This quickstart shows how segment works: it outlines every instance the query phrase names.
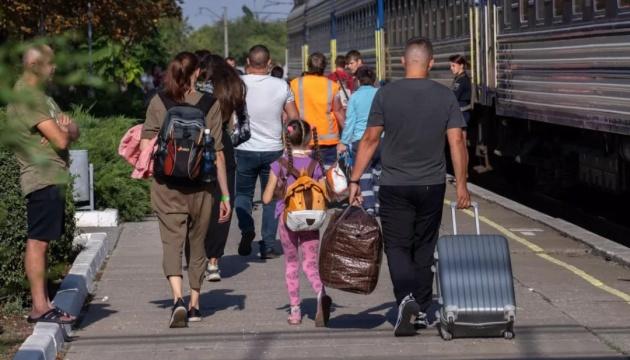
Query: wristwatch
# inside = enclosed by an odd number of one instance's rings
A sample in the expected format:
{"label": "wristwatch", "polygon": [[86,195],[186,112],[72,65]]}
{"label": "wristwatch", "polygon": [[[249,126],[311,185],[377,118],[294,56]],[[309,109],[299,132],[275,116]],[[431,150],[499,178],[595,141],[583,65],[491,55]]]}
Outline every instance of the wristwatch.
{"label": "wristwatch", "polygon": [[349,180],[348,183],[351,184],[355,184],[359,185],[360,183],[360,181],[358,180]]}

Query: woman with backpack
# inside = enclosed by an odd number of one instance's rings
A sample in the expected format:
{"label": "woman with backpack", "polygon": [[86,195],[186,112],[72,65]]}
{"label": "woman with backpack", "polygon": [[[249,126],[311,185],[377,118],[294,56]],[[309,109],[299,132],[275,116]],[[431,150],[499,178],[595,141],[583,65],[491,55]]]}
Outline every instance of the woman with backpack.
{"label": "woman with backpack", "polygon": [[[271,173],[263,195],[263,202],[267,204],[274,200],[282,200],[277,202],[275,215],[280,218],[278,231],[285,256],[285,277],[290,303],[290,313],[287,320],[290,325],[299,325],[302,319],[300,306],[299,285],[299,261],[301,253],[303,271],[317,295],[317,310],[315,321],[317,327],[327,326],[332,302],[331,298],[326,293],[320,278],[318,266],[319,230],[312,227],[321,226],[325,217],[325,197],[326,187],[322,161],[319,151],[319,143],[316,129],[303,120],[289,120],[285,130],[285,154],[271,165]],[[300,209],[304,213],[319,214],[315,218],[299,223]],[[312,158],[309,143],[313,140],[315,154]],[[305,209],[299,205],[309,203],[310,209]],[[310,231],[296,231],[300,226]],[[305,186],[296,187],[296,184]]]}
{"label": "woman with backpack", "polygon": [[[231,209],[223,151],[221,104],[211,96],[196,91],[195,86],[200,71],[198,59],[193,53],[181,52],[169,63],[164,80],[164,90],[152,98],[148,107],[142,133],[141,149],[147,147],[151,140],[157,136],[158,145],[154,160],[154,178],[151,184],[151,204],[158,218],[163,250],[163,270],[171,288],[174,302],[169,323],[170,328],[186,327],[189,321],[200,321],[199,299],[206,263],[204,240],[208,230],[213,202],[213,190],[217,185],[221,190],[220,223],[229,220]],[[182,256],[185,247],[190,291],[190,300],[187,308],[183,300]]]}
{"label": "woman with backpack", "polygon": [[[226,168],[231,207],[234,208],[235,188],[235,180],[236,164],[234,147],[245,138],[241,136],[231,136],[234,132],[234,126],[233,115],[238,119],[239,131],[245,130],[243,124],[247,124],[247,131],[249,131],[245,101],[246,90],[244,83],[235,69],[231,66],[220,56],[198,51],[197,56],[201,54],[200,61],[201,72],[197,84],[197,90],[212,94],[220,104],[223,129],[223,151],[226,161]],[[219,202],[215,201],[212,212],[209,229],[205,239],[205,246],[208,263],[206,270],[206,281],[217,282],[221,280],[219,265],[219,260],[223,255],[229,233],[231,219],[223,223],[219,223]],[[220,189],[215,188],[214,198],[220,197]]]}

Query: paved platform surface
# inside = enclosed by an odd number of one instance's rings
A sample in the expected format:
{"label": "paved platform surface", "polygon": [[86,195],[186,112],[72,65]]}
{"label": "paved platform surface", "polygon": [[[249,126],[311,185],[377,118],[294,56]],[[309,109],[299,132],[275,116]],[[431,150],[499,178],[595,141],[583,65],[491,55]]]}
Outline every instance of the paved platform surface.
{"label": "paved platform surface", "polygon": [[[118,244],[99,282],[96,293],[65,356],[69,360],[96,359],[143,359],[416,359],[629,359],[630,349],[630,270],[591,254],[589,248],[545,226],[506,210],[500,206],[480,200],[483,232],[509,234],[518,307],[515,339],[458,339],[448,342],[443,341],[434,329],[426,330],[411,338],[395,338],[392,331],[395,314],[392,290],[386,263],[383,264],[379,285],[373,294],[365,296],[330,290],[334,305],[329,329],[314,328],[315,295],[302,277],[303,311],[306,315],[302,326],[292,327],[286,324],[288,301],[283,279],[283,258],[261,261],[253,255],[248,258],[238,257],[236,250],[240,236],[234,220],[225,258],[221,262],[223,282],[205,284],[201,300],[202,322],[190,324],[187,329],[167,329],[172,301],[161,268],[161,245],[156,221],[125,224]],[[450,233],[450,214],[445,206],[442,232]],[[460,226],[473,229],[471,216],[459,214]],[[453,187],[448,186],[447,199],[454,199]],[[260,208],[255,215],[260,219]]]}

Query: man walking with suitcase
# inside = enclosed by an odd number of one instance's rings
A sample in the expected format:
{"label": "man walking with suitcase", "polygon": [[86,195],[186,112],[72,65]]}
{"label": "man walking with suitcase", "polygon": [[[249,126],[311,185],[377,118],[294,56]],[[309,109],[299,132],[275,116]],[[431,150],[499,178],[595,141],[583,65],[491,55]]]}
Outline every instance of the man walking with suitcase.
{"label": "man walking with suitcase", "polygon": [[424,38],[412,38],[407,43],[402,63],[405,68],[405,78],[380,89],[374,99],[368,121],[368,127],[360,143],[355,164],[350,181],[350,203],[361,202],[359,180],[377,148],[384,130],[381,158],[382,172],[379,198],[385,250],[398,308],[398,317],[394,332],[395,336],[410,336],[416,334],[416,329],[428,326],[427,312],[432,302],[433,273],[431,269],[435,247],[438,238],[445,192],[446,167],[444,149],[444,140],[448,139],[457,185],[457,204],[460,209],[470,207],[470,196],[466,186],[467,160],[462,130],[465,125],[457,100],[448,88],[427,78],[433,63],[433,52],[431,42]]}

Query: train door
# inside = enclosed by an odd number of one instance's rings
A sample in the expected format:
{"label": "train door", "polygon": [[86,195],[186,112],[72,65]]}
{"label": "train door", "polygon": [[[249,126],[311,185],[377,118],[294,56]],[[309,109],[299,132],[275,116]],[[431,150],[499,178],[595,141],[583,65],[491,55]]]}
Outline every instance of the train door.
{"label": "train door", "polygon": [[473,102],[488,106],[492,105],[495,97],[496,87],[496,64],[498,20],[497,19],[497,5],[494,0],[472,0],[469,10],[470,11],[471,53],[471,69],[472,81],[475,89]]}

